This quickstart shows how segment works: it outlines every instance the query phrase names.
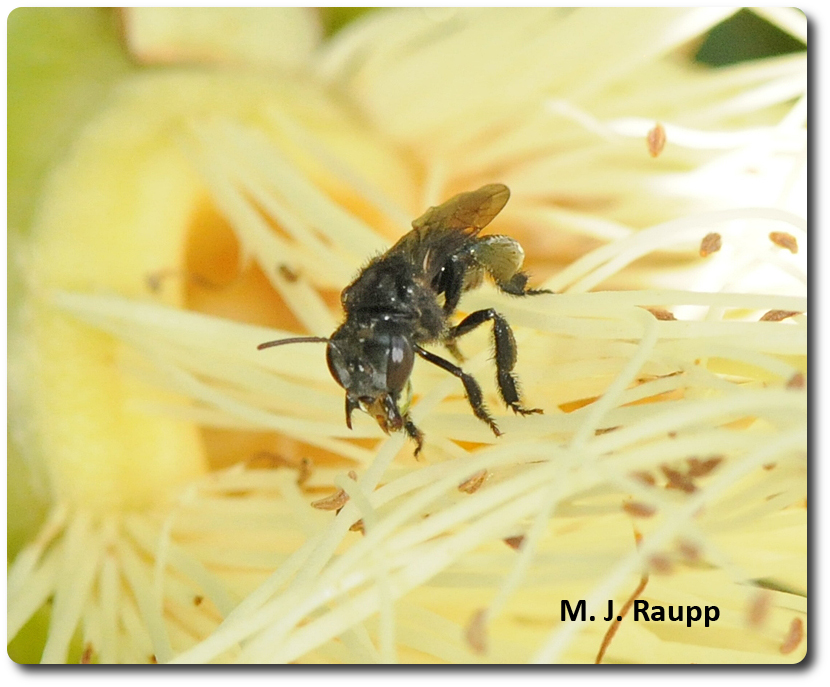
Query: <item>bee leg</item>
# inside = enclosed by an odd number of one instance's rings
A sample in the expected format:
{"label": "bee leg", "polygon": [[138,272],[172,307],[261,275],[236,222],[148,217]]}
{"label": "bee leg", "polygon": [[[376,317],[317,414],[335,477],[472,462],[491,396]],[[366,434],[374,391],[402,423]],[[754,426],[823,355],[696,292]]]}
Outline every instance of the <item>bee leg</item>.
{"label": "bee leg", "polygon": [[424,359],[461,379],[470,404],[476,417],[488,424],[495,435],[499,437],[502,433],[493,419],[489,414],[483,402],[483,395],[480,386],[472,376],[464,372],[461,368],[446,360],[416,345],[415,352]]}
{"label": "bee leg", "polygon": [[511,328],[504,317],[491,308],[472,313],[449,331],[449,339],[453,340],[471,331],[485,322],[492,320],[498,387],[503,401],[515,412],[522,415],[542,413],[542,409],[528,409],[521,406],[517,377],[512,373],[517,357],[517,348]]}
{"label": "bee leg", "polygon": [[423,447],[423,434],[414,424],[411,420],[408,414],[404,416],[404,429],[407,435],[417,444],[414,453],[414,455],[417,459]]}
{"label": "bee leg", "polygon": [[531,289],[525,288],[529,278],[527,274],[523,272],[518,272],[505,282],[496,282],[497,286],[506,293],[513,295],[521,296],[547,294],[552,294],[556,292],[548,289]]}
{"label": "bee leg", "polygon": [[465,276],[468,270],[468,265],[457,256],[452,256],[444,265],[441,270],[441,274],[437,289],[437,293],[443,293],[445,297],[443,309],[445,314],[449,315],[453,313],[458,306],[464,288]]}
{"label": "bee leg", "polygon": [[480,267],[486,270],[500,289],[506,293],[518,296],[535,295],[554,292],[545,289],[528,289],[527,284],[529,277],[522,269],[524,258],[524,251],[518,242],[511,237],[500,235],[489,235],[476,240],[470,249],[474,260]]}
{"label": "bee leg", "polygon": [[465,358],[454,340],[449,340],[443,344],[458,362],[464,362]]}

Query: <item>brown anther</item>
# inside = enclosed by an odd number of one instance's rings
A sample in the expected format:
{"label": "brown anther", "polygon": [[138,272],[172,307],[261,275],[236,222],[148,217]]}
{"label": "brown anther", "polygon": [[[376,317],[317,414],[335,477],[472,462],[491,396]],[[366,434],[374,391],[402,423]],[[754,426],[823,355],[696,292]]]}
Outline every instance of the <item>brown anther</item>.
{"label": "brown anther", "polygon": [[780,652],[785,655],[790,653],[795,650],[802,640],[804,633],[803,623],[801,619],[797,617],[792,620],[786,636],[780,647]]}
{"label": "brown anther", "polygon": [[303,457],[300,461],[298,469],[298,475],[296,481],[297,486],[302,488],[311,476],[313,471],[313,463],[309,458]]}
{"label": "brown anther", "polygon": [[657,122],[647,135],[647,143],[648,151],[651,157],[656,158],[664,149],[666,142],[666,132],[662,124]]}
{"label": "brown anther", "polygon": [[660,469],[668,480],[667,489],[676,489],[688,493],[692,493],[698,489],[691,480],[688,475],[685,475],[679,471],[666,465],[661,465]]}
{"label": "brown anther", "polygon": [[716,232],[709,233],[702,239],[699,250],[700,257],[706,257],[709,255],[719,251],[722,246],[722,238],[720,234]]}
{"label": "brown anther", "polygon": [[362,534],[365,534],[365,529],[363,519],[360,519],[354,523],[349,527],[350,531],[359,532]]}
{"label": "brown anther", "polygon": [[649,559],[649,566],[656,574],[670,574],[672,571],[672,564],[670,559],[666,556],[662,554],[654,554]]}
{"label": "brown anther", "polygon": [[598,436],[612,432],[620,429],[620,425],[605,428],[595,429],[595,436]]}
{"label": "brown anther", "polygon": [[665,309],[659,308],[649,308],[644,308],[653,315],[657,320],[662,321],[676,321],[675,315],[669,311]]}
{"label": "brown anther", "polygon": [[685,559],[690,562],[694,562],[700,559],[701,553],[699,546],[694,542],[687,540],[680,540],[678,543],[678,550]]}
{"label": "brown anther", "polygon": [[805,379],[804,375],[800,372],[796,372],[786,383],[786,388],[792,390],[796,390],[803,389],[805,385]]}
{"label": "brown anther", "polygon": [[758,629],[762,626],[768,617],[772,599],[772,595],[766,590],[758,590],[751,599],[747,611],[747,623],[751,628]]}
{"label": "brown anther", "polygon": [[792,235],[786,232],[771,232],[768,237],[774,244],[786,249],[795,255],[798,251],[798,246],[797,239]]}
{"label": "brown anther", "polygon": [[93,647],[91,643],[87,643],[84,648],[83,652],[80,658],[80,664],[91,664],[93,656]]}
{"label": "brown anther", "polygon": [[[349,500],[349,495],[341,489],[327,497],[310,503],[312,507],[323,510],[334,510],[338,512],[342,509]],[[352,481],[357,481],[358,477],[354,470],[350,470],[347,474]]]}
{"label": "brown anther", "polygon": [[652,506],[638,502],[630,501],[624,503],[622,507],[625,512],[633,517],[646,518],[651,517],[656,513],[656,509]]}
{"label": "brown anther", "polygon": [[157,664],[158,662],[157,658],[155,654],[151,654],[148,659],[150,664]]}
{"label": "brown anther", "polygon": [[162,270],[157,272],[148,274],[145,277],[145,282],[148,289],[151,293],[156,293],[160,290],[162,281],[165,276],[168,276]]}
{"label": "brown anther", "polygon": [[194,607],[195,606],[200,606],[204,600],[204,597],[201,595],[194,595],[193,600]]}
{"label": "brown anther", "polygon": [[656,486],[656,480],[654,476],[650,473],[646,471],[636,471],[631,473],[630,472],[630,477],[635,480],[647,486]]}
{"label": "brown anther", "polygon": [[803,314],[799,311],[790,311],[773,309],[768,311],[761,317],[759,321],[776,322],[798,315]]}
{"label": "brown anther", "polygon": [[329,496],[311,503],[310,505],[314,508],[322,510],[340,510],[348,501],[350,497],[341,489]]}
{"label": "brown anther", "polygon": [[489,474],[486,469],[482,469],[469,477],[469,478],[458,485],[458,490],[469,494],[475,493],[482,485],[486,480]]}
{"label": "brown anther", "polygon": [[713,457],[705,460],[701,460],[697,458],[690,458],[687,460],[689,467],[687,475],[689,478],[693,478],[705,476],[712,472],[724,459],[721,457]]}
{"label": "brown anther", "polygon": [[503,542],[513,549],[518,550],[522,544],[525,538],[522,534],[518,536],[510,537],[504,539]]}
{"label": "brown anther", "polygon": [[278,272],[287,282],[291,283],[295,283],[299,279],[299,275],[287,264],[283,263],[278,266]]}
{"label": "brown anther", "polygon": [[485,654],[487,650],[487,640],[486,609],[479,609],[473,615],[467,626],[465,633],[465,637],[468,644],[477,654]]}

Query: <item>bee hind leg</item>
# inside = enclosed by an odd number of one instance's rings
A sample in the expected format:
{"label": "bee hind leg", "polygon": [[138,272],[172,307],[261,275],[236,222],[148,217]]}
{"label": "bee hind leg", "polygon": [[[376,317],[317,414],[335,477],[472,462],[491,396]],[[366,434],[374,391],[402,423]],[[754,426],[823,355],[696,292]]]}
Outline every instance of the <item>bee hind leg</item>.
{"label": "bee hind leg", "polygon": [[509,294],[519,296],[536,295],[554,293],[546,289],[528,289],[527,284],[529,277],[522,269],[524,258],[524,252],[520,244],[511,237],[500,235],[490,235],[478,239],[472,247],[471,251],[475,263],[488,272],[499,289]]}
{"label": "bee hind leg", "polygon": [[478,310],[472,313],[450,330],[448,338],[453,341],[488,321],[493,320],[493,333],[498,387],[503,400],[515,413],[525,415],[543,413],[541,409],[528,409],[521,405],[518,381],[512,371],[515,366],[517,357],[517,348],[511,328],[504,317],[492,309]]}
{"label": "bee hind leg", "polygon": [[503,282],[496,281],[496,285],[504,292],[513,295],[522,296],[548,294],[554,294],[554,291],[547,289],[528,289],[526,286],[529,278],[527,274],[523,272],[518,272],[510,279]]}

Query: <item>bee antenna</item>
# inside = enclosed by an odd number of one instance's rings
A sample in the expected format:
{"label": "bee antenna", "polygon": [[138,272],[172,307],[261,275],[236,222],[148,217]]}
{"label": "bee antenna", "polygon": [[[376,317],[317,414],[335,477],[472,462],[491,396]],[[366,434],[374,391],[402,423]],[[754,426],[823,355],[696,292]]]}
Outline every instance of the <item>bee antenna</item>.
{"label": "bee antenna", "polygon": [[325,337],[309,336],[304,337],[296,337],[276,340],[263,343],[257,346],[257,350],[261,350],[272,347],[295,343],[322,342],[329,342],[329,338]]}

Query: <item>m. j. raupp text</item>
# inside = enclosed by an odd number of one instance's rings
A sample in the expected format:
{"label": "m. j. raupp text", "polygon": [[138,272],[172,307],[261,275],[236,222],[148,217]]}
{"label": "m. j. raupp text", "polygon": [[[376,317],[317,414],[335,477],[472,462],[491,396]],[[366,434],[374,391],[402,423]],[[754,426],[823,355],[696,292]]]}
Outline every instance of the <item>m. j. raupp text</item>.
{"label": "m. j. raupp text", "polygon": [[[666,607],[658,605],[650,606],[646,600],[635,600],[633,606],[633,621],[662,622],[686,622],[688,627],[702,620],[706,628],[719,619],[720,612],[718,606],[696,606],[670,605]],[[562,599],[561,604],[561,621],[586,621],[586,600],[579,600],[574,608],[569,601]],[[608,600],[607,615],[602,620],[609,621],[614,618],[613,600]],[[587,620],[594,621],[596,617],[592,615]],[[621,616],[617,615],[616,620],[622,620]]]}

